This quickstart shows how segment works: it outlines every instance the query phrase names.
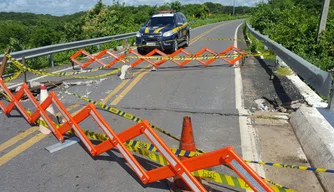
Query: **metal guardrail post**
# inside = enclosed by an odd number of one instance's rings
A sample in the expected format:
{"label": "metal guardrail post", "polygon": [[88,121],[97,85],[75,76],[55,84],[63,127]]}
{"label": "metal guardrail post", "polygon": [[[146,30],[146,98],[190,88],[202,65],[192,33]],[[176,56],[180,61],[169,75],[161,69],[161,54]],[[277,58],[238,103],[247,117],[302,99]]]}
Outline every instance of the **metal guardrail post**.
{"label": "metal guardrail post", "polygon": [[[328,100],[328,108],[330,111],[334,111],[334,82],[332,82],[332,87],[330,96]],[[332,75],[334,75],[334,68],[331,70],[329,70],[329,73]]]}
{"label": "metal guardrail post", "polygon": [[[5,70],[5,69],[8,59],[5,55],[2,60],[2,63],[0,67],[0,78],[2,78],[3,74]],[[9,47],[6,51],[6,54],[9,54],[11,50]]]}
{"label": "metal guardrail post", "polygon": [[330,111],[334,111],[334,85],[333,83],[332,88],[331,97],[330,97],[328,106]]}
{"label": "metal guardrail post", "polygon": [[[27,83],[26,68],[25,70],[26,64],[25,59],[26,58],[22,57],[22,64],[24,68],[23,71],[23,82],[26,83]],[[30,88],[30,83],[29,86]]]}
{"label": "metal guardrail post", "polygon": [[95,47],[97,47],[99,53],[100,51],[100,44],[99,44]]}
{"label": "metal guardrail post", "polygon": [[50,65],[53,69],[54,66],[54,62],[52,54],[49,54],[48,57]]}

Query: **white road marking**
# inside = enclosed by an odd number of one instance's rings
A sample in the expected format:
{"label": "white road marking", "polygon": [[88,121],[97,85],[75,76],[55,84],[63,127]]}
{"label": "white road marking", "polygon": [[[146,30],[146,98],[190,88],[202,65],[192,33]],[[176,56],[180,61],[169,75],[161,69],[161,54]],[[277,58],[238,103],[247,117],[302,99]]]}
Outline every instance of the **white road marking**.
{"label": "white road marking", "polygon": [[[244,107],[243,93],[242,80],[240,69],[240,68],[236,67],[235,69],[234,67],[235,75],[235,87],[236,109],[238,110],[239,116],[239,123],[241,139],[241,143],[242,155],[243,159],[261,161],[260,154],[260,152],[257,146],[258,146],[258,138],[256,130],[254,129],[250,123],[247,123],[248,119],[247,117],[240,115],[243,114],[248,114],[248,112]],[[265,172],[263,168],[263,166],[253,164],[251,165],[250,165],[260,176],[265,177]],[[237,28],[235,32],[235,37],[234,46],[237,47],[237,32],[242,23],[237,27]],[[239,60],[235,65],[239,66]]]}

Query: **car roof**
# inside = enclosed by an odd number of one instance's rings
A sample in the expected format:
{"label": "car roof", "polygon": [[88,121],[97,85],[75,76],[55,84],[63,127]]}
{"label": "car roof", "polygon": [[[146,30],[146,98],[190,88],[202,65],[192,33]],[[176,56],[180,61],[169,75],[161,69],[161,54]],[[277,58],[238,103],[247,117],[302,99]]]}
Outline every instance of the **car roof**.
{"label": "car roof", "polygon": [[176,14],[174,13],[161,13],[157,14],[155,14],[151,17],[172,17]]}

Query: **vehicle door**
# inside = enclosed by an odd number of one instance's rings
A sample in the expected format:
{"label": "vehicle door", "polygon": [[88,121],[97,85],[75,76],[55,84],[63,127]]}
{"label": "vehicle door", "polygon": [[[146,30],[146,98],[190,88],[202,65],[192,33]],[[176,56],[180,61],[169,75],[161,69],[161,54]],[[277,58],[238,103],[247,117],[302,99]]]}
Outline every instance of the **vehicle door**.
{"label": "vehicle door", "polygon": [[182,33],[184,41],[186,40],[189,26],[188,26],[186,17],[182,14],[181,16],[183,20],[183,24],[185,24],[187,25],[182,28]]}
{"label": "vehicle door", "polygon": [[185,37],[183,35],[183,29],[181,28],[184,22],[183,21],[183,17],[182,19],[181,15],[177,14],[176,17],[176,22],[178,29],[178,33],[177,31],[178,35],[178,41],[179,43],[182,42]]}

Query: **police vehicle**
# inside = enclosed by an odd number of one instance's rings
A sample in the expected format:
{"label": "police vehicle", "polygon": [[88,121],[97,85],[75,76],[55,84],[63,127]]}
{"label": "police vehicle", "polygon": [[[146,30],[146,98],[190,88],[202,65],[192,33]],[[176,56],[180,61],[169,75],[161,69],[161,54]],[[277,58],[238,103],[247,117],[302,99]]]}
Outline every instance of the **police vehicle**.
{"label": "police vehicle", "polygon": [[179,12],[171,11],[160,11],[149,18],[149,19],[137,33],[136,36],[136,44],[138,53],[145,54],[154,49],[157,48],[165,52],[172,52],[177,51],[179,47],[184,46],[188,46],[190,37],[189,26],[186,18],[183,13]]}

